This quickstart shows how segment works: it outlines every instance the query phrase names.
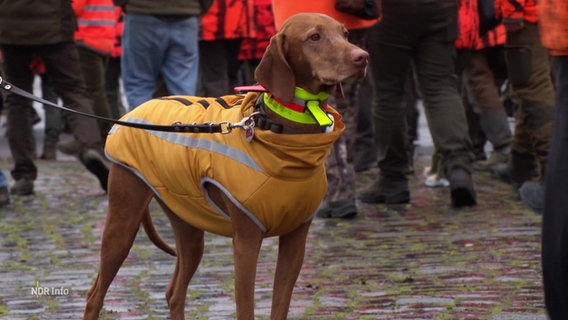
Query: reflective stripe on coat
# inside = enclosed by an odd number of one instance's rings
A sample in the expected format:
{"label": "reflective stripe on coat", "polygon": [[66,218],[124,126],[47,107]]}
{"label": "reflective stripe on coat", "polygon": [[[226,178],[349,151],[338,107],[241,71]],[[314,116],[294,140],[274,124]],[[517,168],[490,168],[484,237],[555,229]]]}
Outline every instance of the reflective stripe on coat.
{"label": "reflective stripe on coat", "polygon": [[[268,130],[256,129],[252,142],[247,141],[243,130],[236,128],[228,134],[162,132],[138,129],[115,125],[107,137],[105,149],[108,158],[132,171],[150,186],[161,200],[182,219],[193,226],[209,232],[227,236],[233,236],[233,229],[228,215],[210,201],[206,187],[210,183],[221,189],[234,204],[253,220],[266,236],[282,235],[295,230],[298,226],[312,218],[326,192],[327,185],[324,161],[331,151],[331,147],[345,128],[338,113],[330,107],[326,111],[334,117],[335,124],[333,132],[317,134],[278,134]],[[123,121],[168,125],[175,122],[188,123],[198,123],[228,121],[234,124],[253,112],[259,93],[250,93],[245,96],[237,95],[222,97],[222,103],[213,98],[198,98],[203,101],[195,103],[195,97],[181,97],[150,100],[123,116]],[[192,103],[181,103],[185,99]],[[241,104],[239,107],[227,107]]]}

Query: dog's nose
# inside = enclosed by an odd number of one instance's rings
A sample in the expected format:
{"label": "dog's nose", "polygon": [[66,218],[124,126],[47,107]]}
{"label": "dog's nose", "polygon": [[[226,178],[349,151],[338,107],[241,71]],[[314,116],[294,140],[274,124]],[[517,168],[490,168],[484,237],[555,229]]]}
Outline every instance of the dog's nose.
{"label": "dog's nose", "polygon": [[367,52],[361,49],[356,49],[351,52],[352,62],[357,66],[365,66],[367,63],[369,55]]}

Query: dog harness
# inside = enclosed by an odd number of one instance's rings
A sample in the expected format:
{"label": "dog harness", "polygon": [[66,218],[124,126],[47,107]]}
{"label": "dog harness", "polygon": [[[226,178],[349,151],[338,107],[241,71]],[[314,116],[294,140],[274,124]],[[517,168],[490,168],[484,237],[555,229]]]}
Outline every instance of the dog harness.
{"label": "dog harness", "polygon": [[[311,134],[280,134],[267,130],[255,130],[253,139],[249,142],[243,130],[235,130],[227,134],[215,133],[184,133],[147,130],[114,125],[106,140],[105,153],[110,160],[132,171],[152,188],[156,196],[181,218],[193,226],[219,235],[232,236],[233,230],[228,213],[214,204],[207,193],[206,186],[211,184],[216,186],[268,236],[283,235],[295,230],[298,226],[312,218],[326,192],[327,184],[324,163],[333,143],[345,129],[341,117],[333,108],[326,106],[326,112],[332,116],[335,124],[331,132]],[[237,122],[255,112],[255,103],[263,93],[252,92],[245,95],[229,95],[217,99],[179,96],[151,100],[139,106],[124,116],[121,121],[167,125],[177,122],[186,123],[202,123]]]}

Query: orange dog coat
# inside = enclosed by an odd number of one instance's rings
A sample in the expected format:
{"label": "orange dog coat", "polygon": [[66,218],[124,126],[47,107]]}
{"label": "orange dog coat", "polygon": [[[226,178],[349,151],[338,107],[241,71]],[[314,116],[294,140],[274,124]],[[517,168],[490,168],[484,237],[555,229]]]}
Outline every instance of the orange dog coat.
{"label": "orange dog coat", "polygon": [[[326,111],[333,116],[335,124],[332,132],[316,134],[278,134],[268,130],[255,129],[253,141],[247,142],[243,129],[235,128],[229,134],[213,133],[180,133],[146,130],[115,125],[107,137],[105,151],[110,160],[131,170],[148,184],[162,201],[183,220],[195,227],[224,236],[233,236],[233,230],[228,214],[215,205],[208,196],[205,186],[210,183],[221,189],[237,207],[252,219],[267,236],[283,235],[290,232],[311,218],[325,195],[327,184],[324,163],[333,143],[344,129],[340,115],[329,106]],[[125,115],[121,120],[129,122],[169,125],[175,122],[188,123],[218,123],[222,121],[236,123],[253,113],[255,103],[261,93],[249,93],[245,95],[224,96],[221,104],[216,98],[197,98],[208,102],[207,107],[200,103],[185,104],[177,100],[197,101],[195,97],[181,97],[150,100]]]}

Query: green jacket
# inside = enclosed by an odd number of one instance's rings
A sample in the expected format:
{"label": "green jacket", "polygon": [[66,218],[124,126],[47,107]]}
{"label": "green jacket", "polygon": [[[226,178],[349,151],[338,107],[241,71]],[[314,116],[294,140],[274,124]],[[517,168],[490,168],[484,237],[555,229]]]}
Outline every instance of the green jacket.
{"label": "green jacket", "polygon": [[113,0],[114,4],[117,5],[122,6],[125,12],[130,13],[158,15],[177,15],[198,16],[204,14],[212,4],[213,0],[164,0],[160,1],[152,0]]}
{"label": "green jacket", "polygon": [[0,1],[0,44],[17,45],[40,45],[51,44],[69,41],[74,41],[74,33],[76,29],[76,23],[70,0],[12,0],[8,1]]}

